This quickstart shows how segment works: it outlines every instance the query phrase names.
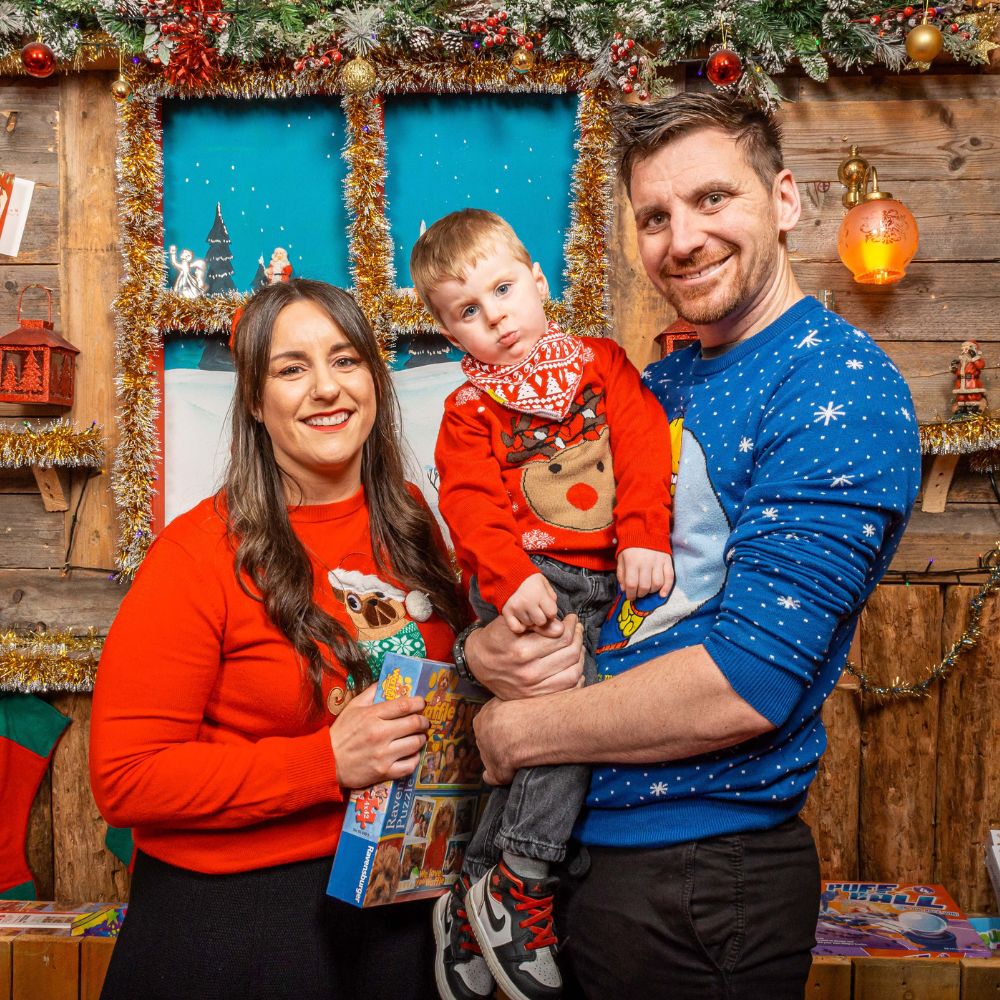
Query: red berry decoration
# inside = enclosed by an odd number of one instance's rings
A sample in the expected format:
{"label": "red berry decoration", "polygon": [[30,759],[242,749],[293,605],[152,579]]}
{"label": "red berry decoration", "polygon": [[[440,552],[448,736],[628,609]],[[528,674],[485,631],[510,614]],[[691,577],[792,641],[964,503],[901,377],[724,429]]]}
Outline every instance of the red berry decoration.
{"label": "red berry decoration", "polygon": [[737,53],[729,49],[723,48],[713,53],[709,58],[706,67],[706,73],[710,81],[718,87],[724,87],[736,83],[742,75],[743,71],[742,61]]}
{"label": "red berry decoration", "polygon": [[44,78],[49,76],[54,72],[56,65],[56,58],[52,49],[41,41],[27,43],[21,50],[21,61],[26,73],[31,76],[38,78]]}

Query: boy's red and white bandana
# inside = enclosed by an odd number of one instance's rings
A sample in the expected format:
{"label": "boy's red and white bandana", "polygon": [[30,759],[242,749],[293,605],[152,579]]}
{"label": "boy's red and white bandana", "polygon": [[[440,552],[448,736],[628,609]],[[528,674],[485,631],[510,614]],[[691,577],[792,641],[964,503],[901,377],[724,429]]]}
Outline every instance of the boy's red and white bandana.
{"label": "boy's red and white bandana", "polygon": [[497,365],[485,364],[467,354],[462,361],[463,372],[469,381],[504,406],[523,413],[561,420],[565,418],[576,395],[584,368],[582,343],[578,338],[563,333],[557,324],[550,321],[547,330],[528,357],[516,365]]}

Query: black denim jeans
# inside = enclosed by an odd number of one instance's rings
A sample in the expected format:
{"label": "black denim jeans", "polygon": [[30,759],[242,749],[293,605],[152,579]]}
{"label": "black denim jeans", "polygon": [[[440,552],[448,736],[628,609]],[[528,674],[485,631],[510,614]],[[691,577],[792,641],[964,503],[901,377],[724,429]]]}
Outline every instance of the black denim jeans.
{"label": "black denim jeans", "polygon": [[563,944],[564,1000],[632,1000],[802,1000],[810,968],[819,906],[820,872],[811,831],[796,817],[772,829],[716,837],[653,849],[579,847],[559,870],[561,881],[555,915]]}
{"label": "black denim jeans", "polygon": [[[576,819],[585,799],[590,777],[590,767],[585,765],[535,766],[518,771],[511,785],[493,789],[465,856],[464,869],[474,881],[498,860],[503,849],[521,856],[553,862],[562,861]],[[615,573],[595,571],[565,564],[544,556],[532,555],[532,560],[555,590],[560,615],[577,614],[584,629],[585,662],[584,669],[586,683],[593,683],[596,677],[596,660],[594,655],[601,627],[618,589]],[[470,601],[480,620],[488,622],[497,617],[498,611],[482,599],[474,577],[470,586]],[[531,733],[523,735],[530,742]]]}

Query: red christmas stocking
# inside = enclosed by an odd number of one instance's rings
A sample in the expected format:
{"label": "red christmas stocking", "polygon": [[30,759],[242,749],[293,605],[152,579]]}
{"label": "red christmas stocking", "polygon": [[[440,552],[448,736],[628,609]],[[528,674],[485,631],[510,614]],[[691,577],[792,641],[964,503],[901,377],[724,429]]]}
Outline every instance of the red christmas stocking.
{"label": "red christmas stocking", "polygon": [[0,899],[35,899],[35,889],[32,874],[26,863],[25,845],[30,809],[57,742],[70,720],[40,698],[31,695],[9,694],[0,696],[0,794],[4,806],[0,826]]}

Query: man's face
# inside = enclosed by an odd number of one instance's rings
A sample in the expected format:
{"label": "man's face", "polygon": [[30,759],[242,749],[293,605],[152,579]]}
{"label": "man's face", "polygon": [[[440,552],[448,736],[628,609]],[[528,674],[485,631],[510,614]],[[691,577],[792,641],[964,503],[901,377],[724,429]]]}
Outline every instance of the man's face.
{"label": "man's face", "polygon": [[631,193],[640,256],[651,281],[683,318],[696,325],[715,324],[751,305],[780,271],[780,233],[793,227],[798,212],[790,223],[778,192],[784,176],[794,186],[787,171],[779,174],[772,188],[765,187],[733,139],[718,129],[704,128],[678,138],[637,163],[632,172]]}

